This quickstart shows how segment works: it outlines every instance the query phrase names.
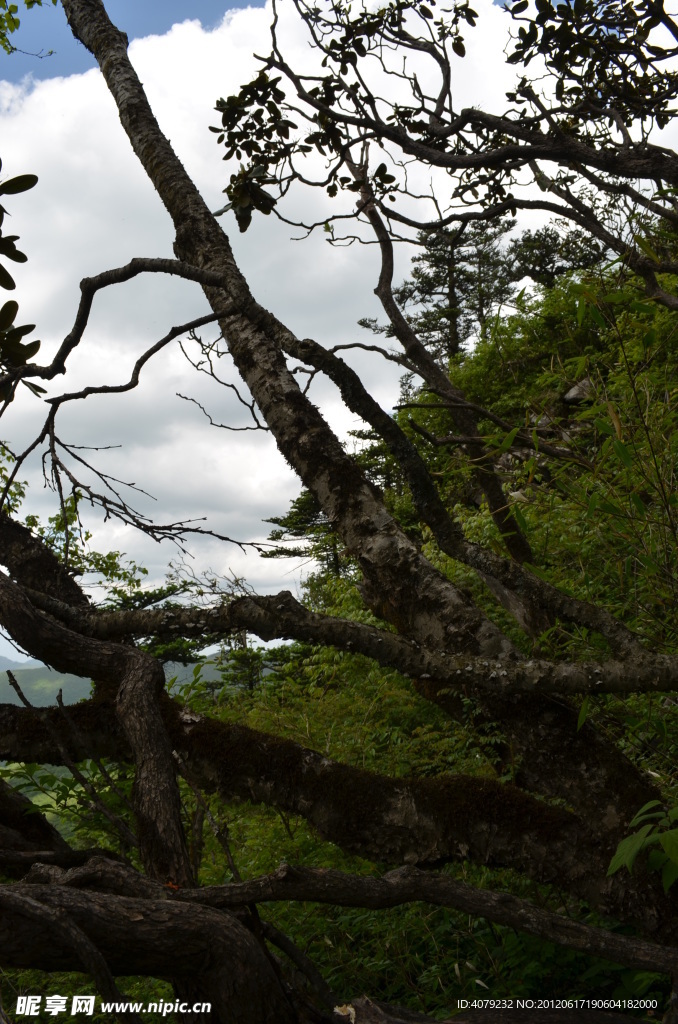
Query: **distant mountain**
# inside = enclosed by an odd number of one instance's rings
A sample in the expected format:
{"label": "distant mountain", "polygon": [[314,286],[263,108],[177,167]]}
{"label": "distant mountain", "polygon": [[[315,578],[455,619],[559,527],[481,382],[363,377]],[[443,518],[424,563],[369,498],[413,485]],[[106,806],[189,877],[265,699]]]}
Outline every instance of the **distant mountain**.
{"label": "distant mountain", "polygon": [[12,671],[21,670],[28,668],[39,667],[41,663],[33,659],[18,661],[0,655],[0,672],[4,672],[8,669]]}
{"label": "distant mountain", "polygon": [[0,703],[19,704],[21,700],[10,685],[5,673],[9,667],[27,700],[37,708],[55,704],[58,691],[62,689],[62,697],[65,704],[71,704],[89,696],[91,688],[91,681],[71,674],[61,673],[35,662],[29,663],[35,667],[23,667],[20,662],[18,667],[4,664],[11,659],[1,659],[0,664]]}
{"label": "distant mountain", "polygon": [[[23,662],[18,662],[5,657],[0,657],[0,703],[19,704],[20,699],[9,683],[6,674],[7,668],[11,671],[25,696],[37,708],[56,704],[57,691],[62,690],[62,698],[65,704],[71,704],[88,697],[91,691],[91,680],[70,674],[58,672],[34,660]],[[180,686],[193,680],[193,665],[184,666],[178,663],[169,663],[164,667],[167,680],[175,679],[174,687]],[[220,678],[218,670],[213,663],[207,661],[202,668],[201,677],[206,682],[214,681]]]}

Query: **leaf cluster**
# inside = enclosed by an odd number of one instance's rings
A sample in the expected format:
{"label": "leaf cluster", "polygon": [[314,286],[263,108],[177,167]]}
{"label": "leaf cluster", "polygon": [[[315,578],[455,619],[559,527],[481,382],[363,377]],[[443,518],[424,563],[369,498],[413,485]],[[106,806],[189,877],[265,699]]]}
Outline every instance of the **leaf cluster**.
{"label": "leaf cluster", "polygon": [[[11,42],[9,37],[15,33],[20,26],[20,20],[18,16],[18,5],[12,3],[7,0],[0,0],[0,46],[8,56],[18,49]],[[42,0],[24,0],[24,5],[27,10],[42,6]],[[51,0],[52,4],[56,6],[58,0]]]}
{"label": "leaf cluster", "polygon": [[241,166],[238,172],[231,175],[229,184],[225,190],[230,202],[216,213],[217,216],[230,210],[234,211],[240,232],[246,231],[251,222],[253,212],[257,210],[265,215],[269,215],[276,204],[276,198],[266,191],[262,186],[275,180],[268,176],[266,165],[258,163],[245,167]]}
{"label": "leaf cluster", "polygon": [[577,0],[571,3],[536,0],[536,15],[524,17],[528,7],[527,0],[518,0],[505,6],[520,24],[508,62],[527,67],[538,54],[555,77],[555,92],[557,100],[578,111],[612,108],[628,127],[637,119],[654,120],[659,127],[665,127],[675,112],[672,106],[678,96],[678,75],[672,68],[671,59],[678,51],[676,45],[660,46],[654,40],[655,30],[669,27],[671,23],[662,2],[633,2],[629,0]]}
{"label": "leaf cluster", "polygon": [[[5,372],[25,366],[39,351],[41,343],[38,339],[26,344],[21,340],[35,329],[35,325],[15,325],[19,307],[17,301],[11,300],[4,303],[0,309],[0,368]],[[3,231],[5,217],[8,211],[0,204],[0,257],[19,263],[25,263],[28,257],[16,247],[19,235],[5,235]],[[35,174],[23,174],[0,182],[0,196],[18,194],[29,190],[34,187],[38,180]],[[0,261],[0,287],[11,291],[16,287],[14,279],[4,265]],[[0,385],[0,399],[8,402],[12,400],[16,384],[10,381]],[[44,394],[46,390],[30,381],[22,382],[36,395]],[[3,163],[0,159],[0,170]]]}
{"label": "leaf cluster", "polygon": [[640,852],[649,852],[648,867],[660,872],[665,892],[678,880],[678,828],[675,824],[678,819],[678,806],[667,811],[658,800],[653,800],[644,805],[630,822],[630,828],[641,826],[636,831],[621,841],[608,869],[608,875],[613,875],[625,866],[630,874]]}

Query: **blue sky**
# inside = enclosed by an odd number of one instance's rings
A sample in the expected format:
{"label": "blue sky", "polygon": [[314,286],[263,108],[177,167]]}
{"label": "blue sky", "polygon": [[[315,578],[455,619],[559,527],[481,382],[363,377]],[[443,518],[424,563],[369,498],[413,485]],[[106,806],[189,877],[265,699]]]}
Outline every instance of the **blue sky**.
{"label": "blue sky", "polygon": [[[0,78],[18,83],[29,72],[37,80],[83,72],[95,66],[93,58],[72,36],[60,4],[55,7],[48,0],[44,0],[42,8],[35,7],[28,12],[19,1],[20,29],[13,34],[11,41],[20,51],[8,57],[0,50]],[[126,31],[130,39],[166,33],[175,23],[197,18],[205,29],[211,29],[220,22],[225,11],[240,6],[264,6],[254,0],[235,2],[231,0],[191,0],[190,4],[182,0],[107,0],[106,7],[111,20]],[[50,56],[36,57],[35,54],[46,54],[50,49],[55,52]]]}

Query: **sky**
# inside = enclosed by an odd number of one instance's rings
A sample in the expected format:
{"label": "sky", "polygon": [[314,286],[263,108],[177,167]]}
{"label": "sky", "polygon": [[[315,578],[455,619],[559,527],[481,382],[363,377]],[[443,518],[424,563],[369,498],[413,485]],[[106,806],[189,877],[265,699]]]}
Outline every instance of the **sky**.
{"label": "sky", "polygon": [[[27,73],[37,80],[81,73],[96,67],[96,61],[72,35],[60,5],[53,6],[50,0],[43,0],[43,6],[26,10],[18,0],[20,31],[12,35],[11,41],[17,48],[10,61],[3,61],[0,77],[18,83]],[[185,21],[187,16],[187,5],[184,0],[108,0],[106,8],[112,21],[126,32],[130,41],[153,35],[162,35],[170,31],[173,25]],[[215,29],[221,23],[226,11],[243,5],[223,0],[191,0],[190,17],[199,21],[205,30]]]}
{"label": "sky", "polygon": [[[54,49],[54,57],[0,56],[0,153],[3,178],[30,171],[40,177],[35,189],[6,202],[28,263],[13,266],[20,323],[35,323],[42,346],[39,362],[47,362],[73,323],[81,278],[127,263],[134,256],[172,256],[172,226],[130,148],[97,67],[68,31],[61,9],[49,6],[22,13],[22,25],[11,41],[32,53]],[[232,392],[193,372],[176,342],[144,370],[139,388],[125,396],[94,396],[63,409],[59,434],[69,443],[107,449],[89,454],[99,470],[144,488],[154,499],[127,491],[136,507],[163,522],[206,517],[206,527],[238,540],[265,539],[271,527],[262,520],[283,514],[301,487],[265,432],[243,429],[252,422]],[[130,54],[160,123],[212,210],[224,205],[223,191],[230,173],[208,125],[215,123],[214,102],[250,78],[257,66],[252,53],[268,51],[270,11],[263,7],[236,8],[216,0],[193,0],[190,6],[170,0],[108,0],[109,16],[130,37]],[[356,325],[359,318],[381,315],[373,290],[380,270],[373,246],[331,247],[321,233],[300,242],[287,224],[259,216],[242,236],[231,214],[221,220],[256,298],[302,337],[311,337],[325,345],[374,340]],[[197,285],[152,275],[98,295],[84,340],[65,377],[49,383],[50,396],[88,385],[126,381],[136,357],[171,328],[209,311]],[[467,36],[467,53],[454,86],[457,105],[489,103],[510,88],[515,74],[502,62],[508,19],[490,0],[478,0],[479,26]],[[245,577],[257,592],[296,591],[309,567],[283,560],[265,560],[234,545],[205,539],[191,542],[193,571]],[[96,551],[118,550],[149,568],[151,582],[160,582],[177,549],[86,510],[86,522]],[[38,434],[47,409],[24,389],[0,423],[0,437],[17,452]],[[364,352],[347,356],[384,408],[391,409],[398,396],[398,368]],[[362,425],[343,409],[331,384],[316,381],[310,395],[350,447],[349,431]],[[43,486],[40,456],[36,455],[20,475],[29,483],[25,509],[45,518],[56,510],[54,494]],[[282,5],[281,36],[286,52],[300,64],[308,59],[308,47],[290,6]],[[321,221],[327,213],[324,195],[314,192],[293,197],[285,213]],[[235,432],[208,426],[197,401],[218,421],[240,429]],[[399,254],[398,277],[407,275],[410,253]],[[13,649],[0,641],[0,654],[13,655]]]}

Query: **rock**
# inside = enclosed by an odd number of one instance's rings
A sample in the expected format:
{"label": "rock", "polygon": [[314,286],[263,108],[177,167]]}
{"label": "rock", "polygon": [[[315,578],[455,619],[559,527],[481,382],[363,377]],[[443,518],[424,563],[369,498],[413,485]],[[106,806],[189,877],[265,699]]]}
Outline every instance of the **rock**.
{"label": "rock", "polygon": [[593,389],[593,384],[588,376],[573,386],[563,397],[564,402],[570,404],[574,404],[582,402],[586,400],[591,396]]}

